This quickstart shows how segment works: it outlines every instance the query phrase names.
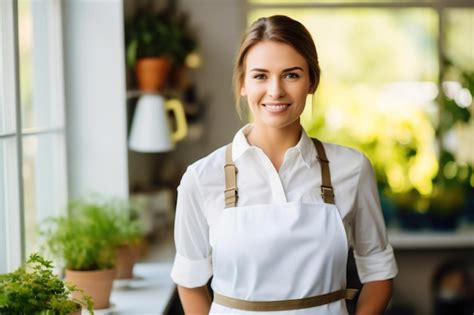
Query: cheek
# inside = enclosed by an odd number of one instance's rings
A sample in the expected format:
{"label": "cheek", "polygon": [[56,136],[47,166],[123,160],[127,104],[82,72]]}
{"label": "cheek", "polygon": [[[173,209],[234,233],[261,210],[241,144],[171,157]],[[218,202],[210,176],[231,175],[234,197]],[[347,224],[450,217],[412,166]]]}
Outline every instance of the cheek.
{"label": "cheek", "polygon": [[245,86],[246,95],[249,102],[256,101],[262,97],[262,95],[264,92],[262,89],[262,88],[257,85],[254,84],[250,84]]}

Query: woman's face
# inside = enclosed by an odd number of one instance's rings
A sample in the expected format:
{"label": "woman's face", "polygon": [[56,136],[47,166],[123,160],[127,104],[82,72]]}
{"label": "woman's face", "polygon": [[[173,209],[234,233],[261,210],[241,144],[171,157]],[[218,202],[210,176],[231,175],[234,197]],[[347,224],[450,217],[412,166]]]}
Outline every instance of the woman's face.
{"label": "woman's face", "polygon": [[256,125],[273,128],[284,128],[295,124],[299,124],[299,119],[304,109],[306,98],[310,88],[310,81],[307,62],[293,47],[287,44],[273,41],[262,41],[251,48],[246,55],[244,84],[241,88],[241,95],[247,97],[247,101],[254,116]]}

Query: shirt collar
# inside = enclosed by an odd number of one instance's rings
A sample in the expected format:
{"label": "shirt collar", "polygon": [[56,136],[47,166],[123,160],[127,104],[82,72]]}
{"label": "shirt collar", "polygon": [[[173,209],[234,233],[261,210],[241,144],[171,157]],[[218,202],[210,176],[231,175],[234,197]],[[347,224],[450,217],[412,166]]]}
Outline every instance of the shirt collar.
{"label": "shirt collar", "polygon": [[[308,168],[316,161],[316,157],[317,153],[313,142],[309,136],[306,133],[304,129],[302,129],[302,133],[299,141],[294,148],[290,148],[289,150],[294,149],[298,150],[304,162]],[[234,162],[241,156],[249,149],[252,148],[248,142],[246,137],[253,127],[253,124],[248,124],[243,127],[235,134],[232,145],[232,157]]]}
{"label": "shirt collar", "polygon": [[303,160],[308,168],[309,168],[316,162],[317,158],[317,154],[315,146],[313,141],[306,133],[304,129],[302,129],[302,134],[300,140],[296,146],[296,147],[299,151]]}
{"label": "shirt collar", "polygon": [[245,152],[251,147],[247,140],[246,136],[250,131],[253,127],[253,124],[247,124],[238,131],[235,135],[233,139],[232,148],[232,155],[233,161],[235,161]]}

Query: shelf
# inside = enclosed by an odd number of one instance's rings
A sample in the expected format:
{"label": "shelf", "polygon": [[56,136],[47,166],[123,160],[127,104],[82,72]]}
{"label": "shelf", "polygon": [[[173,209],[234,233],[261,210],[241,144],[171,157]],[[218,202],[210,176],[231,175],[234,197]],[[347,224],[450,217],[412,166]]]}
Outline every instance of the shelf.
{"label": "shelf", "polygon": [[402,231],[395,229],[388,229],[388,237],[390,242],[394,249],[459,249],[474,248],[474,227],[468,227],[462,228],[454,232],[418,231],[414,232]]}

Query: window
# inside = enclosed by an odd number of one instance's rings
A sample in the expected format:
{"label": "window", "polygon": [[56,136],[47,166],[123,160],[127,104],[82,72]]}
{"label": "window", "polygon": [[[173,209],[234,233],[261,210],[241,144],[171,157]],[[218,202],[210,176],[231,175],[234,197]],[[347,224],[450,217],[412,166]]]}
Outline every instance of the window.
{"label": "window", "polygon": [[[303,126],[311,134],[326,140],[359,148],[369,156],[377,172],[380,183],[394,193],[403,193],[413,189],[425,196],[433,191],[432,181],[438,172],[437,152],[433,144],[437,141],[435,126],[439,109],[437,98],[439,94],[438,84],[442,67],[440,63],[441,55],[445,54],[459,67],[466,71],[473,71],[474,57],[472,42],[474,38],[474,5],[473,1],[386,0],[382,1],[328,0],[249,0],[248,5],[248,24],[253,23],[258,17],[279,14],[287,15],[301,21],[313,35],[318,51],[322,73],[321,85],[313,100],[309,99],[302,121]],[[471,155],[464,160],[474,165],[472,153],[472,119],[470,131],[464,130],[465,145],[458,145],[457,152],[458,157]],[[466,89],[464,105],[472,107],[472,97]],[[471,186],[474,182],[472,175]]]}
{"label": "window", "polygon": [[0,76],[0,242],[0,274],[15,269],[26,255],[37,249],[37,235],[38,225],[45,217],[59,213],[64,207],[67,192],[66,185],[64,103],[61,19],[61,1],[33,0],[18,1],[8,0],[0,2],[0,63],[1,67]]}

